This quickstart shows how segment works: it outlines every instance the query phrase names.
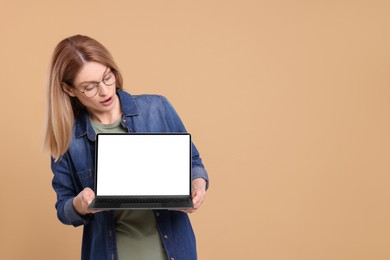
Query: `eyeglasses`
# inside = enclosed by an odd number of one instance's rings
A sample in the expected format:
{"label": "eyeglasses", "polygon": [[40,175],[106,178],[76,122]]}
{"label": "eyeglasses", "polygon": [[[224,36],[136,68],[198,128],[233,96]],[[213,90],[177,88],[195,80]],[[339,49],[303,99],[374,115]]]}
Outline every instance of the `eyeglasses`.
{"label": "eyeglasses", "polygon": [[91,98],[95,96],[98,92],[99,91],[100,83],[105,83],[103,84],[107,86],[111,86],[116,82],[116,78],[113,72],[111,71],[107,74],[106,74],[100,82],[94,82],[89,84],[85,87],[84,87],[83,91],[82,91],[75,87],[75,89],[76,89],[85,95],[86,97]]}

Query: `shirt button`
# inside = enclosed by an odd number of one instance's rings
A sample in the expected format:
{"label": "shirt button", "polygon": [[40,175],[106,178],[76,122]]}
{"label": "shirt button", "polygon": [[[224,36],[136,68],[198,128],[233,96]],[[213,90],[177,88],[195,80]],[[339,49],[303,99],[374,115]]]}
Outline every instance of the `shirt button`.
{"label": "shirt button", "polygon": [[164,239],[168,239],[168,235],[164,235],[164,237],[163,235]]}
{"label": "shirt button", "polygon": [[157,211],[156,216],[159,217],[160,215],[159,211],[158,213]]}

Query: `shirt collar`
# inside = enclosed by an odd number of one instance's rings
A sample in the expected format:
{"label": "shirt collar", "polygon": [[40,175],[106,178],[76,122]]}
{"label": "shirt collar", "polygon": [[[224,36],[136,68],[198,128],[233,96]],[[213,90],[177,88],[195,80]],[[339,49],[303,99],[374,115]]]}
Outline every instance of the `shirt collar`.
{"label": "shirt collar", "polygon": [[[88,117],[88,113],[86,109],[83,109],[80,113],[75,119],[74,128],[76,138],[79,138],[86,134],[91,141],[95,141],[96,135],[91,125]],[[121,105],[123,114],[122,118],[128,117],[135,116],[139,115],[139,110],[134,97],[130,94],[122,90],[117,90],[117,94],[119,98]]]}

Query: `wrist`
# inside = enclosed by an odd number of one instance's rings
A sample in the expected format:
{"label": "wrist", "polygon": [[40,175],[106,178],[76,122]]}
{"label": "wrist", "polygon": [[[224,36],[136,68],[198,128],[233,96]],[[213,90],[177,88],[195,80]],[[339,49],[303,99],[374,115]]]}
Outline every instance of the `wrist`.
{"label": "wrist", "polygon": [[197,178],[193,180],[193,187],[196,188],[205,188],[206,186],[206,180],[203,178]]}

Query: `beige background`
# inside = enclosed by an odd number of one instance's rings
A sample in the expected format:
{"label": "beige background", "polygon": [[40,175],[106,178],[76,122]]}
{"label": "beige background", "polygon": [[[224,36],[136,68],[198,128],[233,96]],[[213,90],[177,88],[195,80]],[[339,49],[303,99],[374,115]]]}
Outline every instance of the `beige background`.
{"label": "beige background", "polygon": [[0,192],[0,250],[2,259],[79,259],[81,229],[63,225],[57,220],[54,208],[55,194],[51,187],[52,174],[49,167],[49,158],[40,151],[45,110],[45,75],[54,46],[65,37],[79,33],[91,36],[102,42],[111,51],[124,75],[126,89],[133,93],[157,93],[167,96],[182,117],[201,153],[211,178],[211,188],[200,211],[191,217],[198,239],[199,260],[229,259],[306,260],[337,259],[390,259],[390,212],[389,208],[390,132],[389,112],[390,106],[390,1],[362,1],[224,0],[192,1],[182,0],[46,1],[1,1],[0,30],[1,133],[0,138],[1,171]]}

